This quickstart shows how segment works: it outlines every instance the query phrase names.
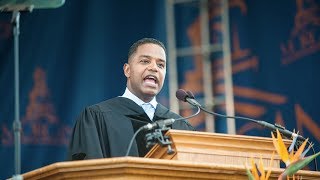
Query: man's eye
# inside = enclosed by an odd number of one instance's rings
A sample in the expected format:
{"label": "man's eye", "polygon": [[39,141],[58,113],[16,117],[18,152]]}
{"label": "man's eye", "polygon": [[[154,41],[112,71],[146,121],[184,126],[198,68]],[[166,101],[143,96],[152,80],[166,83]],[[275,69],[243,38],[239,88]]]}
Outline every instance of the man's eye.
{"label": "man's eye", "polygon": [[143,63],[148,63],[150,61],[146,59],[142,59],[142,60],[139,61]]}
{"label": "man's eye", "polygon": [[164,64],[158,64],[158,67],[163,69],[165,66]]}

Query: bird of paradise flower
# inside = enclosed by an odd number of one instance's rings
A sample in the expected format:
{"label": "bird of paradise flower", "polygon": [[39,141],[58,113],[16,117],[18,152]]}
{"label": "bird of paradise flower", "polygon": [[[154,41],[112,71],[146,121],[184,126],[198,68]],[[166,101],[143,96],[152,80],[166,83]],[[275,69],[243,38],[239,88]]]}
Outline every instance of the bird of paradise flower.
{"label": "bird of paradise flower", "polygon": [[271,174],[271,168],[273,163],[274,153],[275,152],[273,152],[269,165],[269,169],[266,173],[265,171],[264,168],[265,170],[262,160],[261,156],[258,165],[256,164],[252,158],[250,159],[252,168],[251,167],[251,172],[246,166],[247,174],[250,180],[268,180]]}
{"label": "bird of paradise flower", "polygon": [[[318,156],[320,155],[320,152],[317,153],[307,157],[304,157],[313,145],[311,142],[306,150],[304,150],[308,140],[307,138],[301,145],[295,153],[294,150],[294,145],[295,147],[297,141],[298,135],[295,135],[291,144],[288,150],[287,149],[284,143],[281,135],[277,129],[277,136],[276,138],[272,132],[271,134],[274,146],[278,155],[280,156],[281,160],[285,163],[286,167],[284,171],[280,175],[278,179],[278,180],[282,180],[289,179],[289,177],[295,178],[294,174],[299,170],[306,166],[307,165],[314,159]],[[268,172],[265,176],[263,164],[259,162],[259,168],[251,159],[251,163],[252,165],[251,172],[247,167],[247,174],[249,179],[252,180],[268,180],[270,176],[271,172],[270,167]],[[273,160],[273,156],[272,155],[271,161]]]}

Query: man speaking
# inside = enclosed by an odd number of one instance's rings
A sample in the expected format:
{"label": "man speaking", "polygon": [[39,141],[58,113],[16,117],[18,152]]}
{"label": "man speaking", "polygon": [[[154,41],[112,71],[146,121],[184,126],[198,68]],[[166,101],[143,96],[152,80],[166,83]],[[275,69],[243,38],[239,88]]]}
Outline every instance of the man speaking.
{"label": "man speaking", "polygon": [[[151,38],[144,38],[134,43],[130,48],[128,54],[128,60],[123,67],[124,74],[127,78],[126,90],[122,96],[116,97],[85,108],[78,118],[74,127],[72,135],[68,155],[68,159],[73,160],[103,158],[124,156],[128,147],[130,141],[135,132],[143,125],[160,120],[172,118],[175,120],[182,117],[174,113],[156,101],[156,96],[162,88],[166,74],[166,49],[162,42]],[[146,143],[144,140],[145,135],[149,131],[145,131],[138,134],[136,138],[129,155],[142,157],[150,150],[146,148]],[[172,125],[172,129],[191,130],[194,128],[185,120],[180,121],[175,121]]]}

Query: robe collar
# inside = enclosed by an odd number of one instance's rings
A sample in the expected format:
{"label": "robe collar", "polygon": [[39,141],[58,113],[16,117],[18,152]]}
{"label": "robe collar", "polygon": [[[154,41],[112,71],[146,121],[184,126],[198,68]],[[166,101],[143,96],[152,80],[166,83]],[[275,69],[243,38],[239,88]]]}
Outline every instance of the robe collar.
{"label": "robe collar", "polygon": [[[119,111],[120,112],[126,116],[141,116],[139,117],[145,116],[149,123],[150,119],[147,116],[142,108],[133,101],[127,98],[123,97],[115,97],[117,98],[113,98],[112,106],[115,111]],[[166,119],[170,117],[169,109],[158,103],[157,104],[153,120],[157,120]]]}

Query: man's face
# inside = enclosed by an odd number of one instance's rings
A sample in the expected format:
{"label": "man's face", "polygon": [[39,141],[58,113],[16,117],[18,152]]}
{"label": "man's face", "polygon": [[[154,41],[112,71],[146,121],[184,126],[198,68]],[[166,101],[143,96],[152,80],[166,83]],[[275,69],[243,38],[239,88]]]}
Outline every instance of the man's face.
{"label": "man's face", "polygon": [[128,64],[124,64],[124,73],[127,78],[127,86],[129,90],[143,101],[148,102],[155,96],[159,93],[162,88],[164,82],[166,71],[166,55],[164,50],[161,46],[151,43],[147,43],[149,44],[144,44],[139,46],[134,54],[130,57]]}

